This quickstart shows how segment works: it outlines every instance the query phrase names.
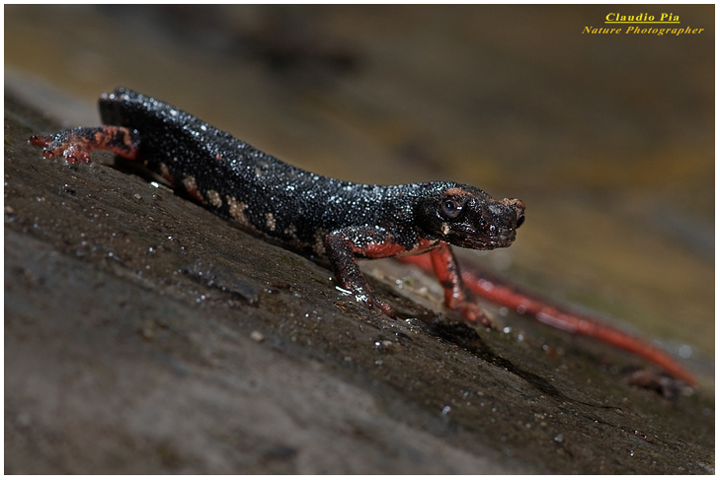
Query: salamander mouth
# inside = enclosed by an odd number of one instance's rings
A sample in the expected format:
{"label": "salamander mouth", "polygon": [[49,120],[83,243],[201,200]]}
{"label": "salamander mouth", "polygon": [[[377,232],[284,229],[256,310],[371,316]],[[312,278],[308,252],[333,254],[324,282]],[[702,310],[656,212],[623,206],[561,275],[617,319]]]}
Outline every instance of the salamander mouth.
{"label": "salamander mouth", "polygon": [[462,246],[468,248],[483,250],[489,250],[497,248],[502,248],[510,246],[514,242],[516,235],[514,231],[502,235],[494,236],[489,236],[478,234],[465,237],[459,246]]}

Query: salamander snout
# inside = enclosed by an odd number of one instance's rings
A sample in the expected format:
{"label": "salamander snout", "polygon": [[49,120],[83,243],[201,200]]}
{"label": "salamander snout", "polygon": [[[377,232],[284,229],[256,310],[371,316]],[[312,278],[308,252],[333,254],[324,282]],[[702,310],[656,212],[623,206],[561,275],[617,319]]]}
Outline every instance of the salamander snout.
{"label": "salamander snout", "polygon": [[475,207],[469,216],[473,218],[472,228],[475,232],[469,232],[471,237],[483,244],[483,248],[495,248],[508,246],[515,240],[516,230],[525,221],[525,206],[522,201],[515,199],[508,199],[496,200],[489,196],[481,201],[471,202]]}
{"label": "salamander snout", "polygon": [[511,223],[514,223],[513,228],[517,229],[524,223],[525,219],[525,205],[523,201],[516,199],[504,199],[498,202],[503,204],[509,208],[514,211],[514,216],[510,214],[510,219]]}

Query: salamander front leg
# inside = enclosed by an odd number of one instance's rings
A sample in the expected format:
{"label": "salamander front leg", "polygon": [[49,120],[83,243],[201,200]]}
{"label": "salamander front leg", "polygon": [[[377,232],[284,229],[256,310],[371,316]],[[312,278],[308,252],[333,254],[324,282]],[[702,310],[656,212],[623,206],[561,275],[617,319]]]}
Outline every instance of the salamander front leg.
{"label": "salamander front leg", "polygon": [[471,295],[467,289],[461,277],[457,262],[448,244],[442,242],[439,246],[429,252],[434,272],[443,287],[445,295],[445,302],[448,307],[459,312],[470,321],[478,322],[485,326],[492,326],[492,324],[479,307],[475,303],[471,301]]}
{"label": "salamander front leg", "polygon": [[99,127],[81,127],[71,130],[66,130],[50,136],[34,136],[29,139],[32,144],[45,148],[43,154],[46,158],[63,157],[71,164],[76,164],[81,162],[90,163],[90,153],[94,150],[109,150],[120,156],[132,161],[140,161],[139,146],[139,132],[124,127],[110,126],[103,126]]}
{"label": "salamander front leg", "polygon": [[353,253],[353,244],[350,238],[345,233],[339,232],[333,232],[325,236],[324,242],[326,253],[330,262],[333,267],[337,282],[342,288],[352,292],[356,299],[363,302],[372,308],[377,308],[390,317],[395,318],[396,316],[394,311],[387,303],[377,300],[371,291],[366,279],[362,273],[356,260]]}

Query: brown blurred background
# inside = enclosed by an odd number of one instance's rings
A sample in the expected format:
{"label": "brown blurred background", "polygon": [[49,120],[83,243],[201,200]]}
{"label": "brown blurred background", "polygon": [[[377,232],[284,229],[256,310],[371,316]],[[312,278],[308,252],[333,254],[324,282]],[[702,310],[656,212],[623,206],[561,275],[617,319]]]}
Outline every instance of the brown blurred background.
{"label": "brown blurred background", "polygon": [[[654,340],[683,357],[711,383],[714,353],[714,6],[213,6],[9,6],[5,6],[6,92],[21,92],[69,125],[98,122],[94,104],[100,93],[122,85],[171,103],[279,158],[318,173],[366,183],[401,183],[447,179],[479,186],[495,196],[522,198],[528,206],[527,221],[512,249],[474,255],[473,260],[564,304],[603,316]],[[683,26],[706,29],[700,35],[582,35],[584,26],[602,26],[606,15],[615,10],[626,15],[675,13]],[[88,108],[70,112],[53,102],[65,94],[84,100]]]}

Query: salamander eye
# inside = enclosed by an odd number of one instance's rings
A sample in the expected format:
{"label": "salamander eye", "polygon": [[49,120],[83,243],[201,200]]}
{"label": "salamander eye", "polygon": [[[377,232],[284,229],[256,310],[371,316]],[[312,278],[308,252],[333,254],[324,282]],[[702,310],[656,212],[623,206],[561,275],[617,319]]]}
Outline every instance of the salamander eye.
{"label": "salamander eye", "polygon": [[447,197],[441,201],[440,212],[445,218],[450,219],[454,219],[458,217],[462,211],[462,205],[457,201],[451,197]]}

